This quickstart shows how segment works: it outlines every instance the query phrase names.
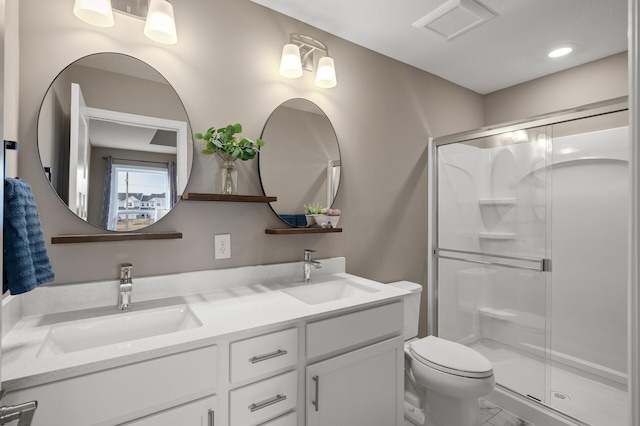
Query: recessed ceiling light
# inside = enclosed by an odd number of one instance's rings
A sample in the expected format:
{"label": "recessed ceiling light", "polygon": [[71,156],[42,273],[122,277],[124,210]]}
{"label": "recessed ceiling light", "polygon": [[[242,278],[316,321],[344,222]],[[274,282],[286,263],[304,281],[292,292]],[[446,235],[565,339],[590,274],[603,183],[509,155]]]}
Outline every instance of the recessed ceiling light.
{"label": "recessed ceiling light", "polygon": [[550,58],[556,58],[568,55],[570,53],[573,51],[573,47],[569,46],[564,46],[553,49],[548,54],[549,59]]}

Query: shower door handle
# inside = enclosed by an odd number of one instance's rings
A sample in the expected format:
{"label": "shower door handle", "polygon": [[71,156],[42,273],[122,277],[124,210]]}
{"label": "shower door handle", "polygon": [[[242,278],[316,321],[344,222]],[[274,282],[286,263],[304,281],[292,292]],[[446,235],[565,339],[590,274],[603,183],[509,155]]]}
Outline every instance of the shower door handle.
{"label": "shower door handle", "polygon": [[[540,272],[551,272],[551,259],[544,258],[540,259],[536,258],[520,257],[502,255],[478,252],[439,248],[435,248],[432,253],[436,258],[450,260],[459,261],[489,266],[496,266],[514,269],[526,270]],[[510,260],[516,262],[521,262],[534,263],[538,266],[528,266],[508,263],[503,261],[487,260],[475,259],[470,257],[454,256],[443,254],[441,252],[453,253],[459,255],[464,255],[495,258],[498,259]]]}

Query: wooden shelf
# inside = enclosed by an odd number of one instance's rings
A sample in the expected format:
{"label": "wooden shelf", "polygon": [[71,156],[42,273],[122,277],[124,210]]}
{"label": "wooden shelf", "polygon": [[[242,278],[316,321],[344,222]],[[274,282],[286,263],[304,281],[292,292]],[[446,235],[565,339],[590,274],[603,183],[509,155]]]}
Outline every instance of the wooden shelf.
{"label": "wooden shelf", "polygon": [[277,201],[277,197],[269,196],[240,195],[226,194],[193,193],[184,193],[181,198],[184,200],[197,201],[213,201],[236,202],[243,202],[266,203]]}
{"label": "wooden shelf", "polygon": [[341,233],[343,228],[280,228],[278,229],[266,229],[265,232],[266,234],[279,235],[286,235],[309,234],[332,233]]}
{"label": "wooden shelf", "polygon": [[147,240],[176,239],[182,239],[182,232],[168,232],[146,233],[136,233],[124,232],[122,233],[87,234],[65,235],[61,235],[52,237],[51,242],[53,244],[88,243],[93,242],[113,242],[124,241]]}

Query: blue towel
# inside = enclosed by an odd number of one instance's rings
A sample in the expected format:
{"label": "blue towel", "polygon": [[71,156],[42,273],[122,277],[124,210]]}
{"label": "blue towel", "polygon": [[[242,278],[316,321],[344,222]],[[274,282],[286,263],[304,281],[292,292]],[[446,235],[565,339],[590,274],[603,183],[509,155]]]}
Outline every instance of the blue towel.
{"label": "blue towel", "polygon": [[12,295],[23,293],[33,290],[39,285],[54,280],[54,275],[46,249],[45,242],[33,194],[28,183],[19,179],[5,178],[4,187],[4,262],[3,293],[9,290]]}
{"label": "blue towel", "polygon": [[279,215],[284,221],[293,226],[300,227],[306,227],[307,223],[306,218],[304,214],[282,214],[280,215]]}

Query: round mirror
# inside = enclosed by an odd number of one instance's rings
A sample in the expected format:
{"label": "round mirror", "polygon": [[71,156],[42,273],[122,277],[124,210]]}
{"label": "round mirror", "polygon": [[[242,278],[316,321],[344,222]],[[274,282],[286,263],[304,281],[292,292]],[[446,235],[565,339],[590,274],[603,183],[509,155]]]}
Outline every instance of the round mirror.
{"label": "round mirror", "polygon": [[340,153],[336,134],[328,118],[318,106],[306,99],[290,99],[277,107],[266,122],[261,138],[268,143],[259,153],[259,167],[261,183],[265,194],[277,197],[278,202],[269,204],[278,217],[291,226],[300,227],[307,226],[303,204],[318,204],[324,207],[331,207],[338,189],[340,178]]}
{"label": "round mirror", "polygon": [[158,72],[147,64],[130,56],[114,53],[99,53],[79,59],[62,70],[49,87],[41,106],[38,119],[38,146],[41,162],[48,180],[60,199],[80,218],[93,225],[112,231],[131,231],[140,229],[155,223],[174,207],[186,187],[193,159],[193,142],[187,115],[182,102],[173,88]]}

